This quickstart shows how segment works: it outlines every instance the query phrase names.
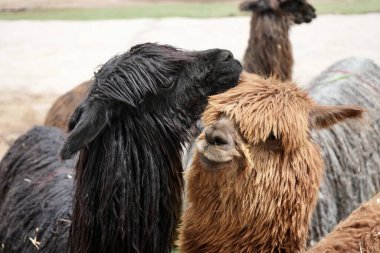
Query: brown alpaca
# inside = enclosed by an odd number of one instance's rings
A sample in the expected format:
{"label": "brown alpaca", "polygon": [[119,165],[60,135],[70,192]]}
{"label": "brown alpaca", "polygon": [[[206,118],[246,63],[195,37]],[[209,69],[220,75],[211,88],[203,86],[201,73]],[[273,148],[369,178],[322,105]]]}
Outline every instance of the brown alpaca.
{"label": "brown alpaca", "polygon": [[316,245],[309,250],[308,253],[319,253],[342,252],[378,253],[380,252],[380,192],[370,200],[362,205],[356,210],[345,220],[339,224],[338,224],[336,228]]}
{"label": "brown alpaca", "polygon": [[184,253],[213,252],[304,252],[311,215],[317,200],[318,190],[323,173],[323,161],[318,147],[313,141],[310,134],[311,130],[325,128],[348,118],[361,118],[364,109],[356,106],[318,106],[306,93],[291,82],[281,82],[272,78],[265,80],[253,74],[243,74],[239,85],[224,93],[210,97],[208,106],[203,115],[203,121],[206,127],[198,139],[196,152],[191,169],[187,173],[187,194],[188,206],[183,215],[183,223],[180,229],[179,244],[180,251]]}
{"label": "brown alpaca", "polygon": [[54,127],[60,128],[66,132],[68,131],[68,124],[71,116],[73,112],[87,96],[90,87],[93,83],[93,80],[89,80],[82,83],[63,95],[58,98],[48,112],[45,121],[44,125]]}
{"label": "brown alpaca", "polygon": [[290,80],[292,76],[293,60],[292,47],[289,38],[289,29],[293,23],[297,23],[310,22],[315,17],[315,9],[304,0],[248,0],[241,3],[240,9],[244,11],[253,11],[250,27],[250,37],[243,61],[243,66],[246,71],[268,77],[274,74],[278,76],[282,81]]}

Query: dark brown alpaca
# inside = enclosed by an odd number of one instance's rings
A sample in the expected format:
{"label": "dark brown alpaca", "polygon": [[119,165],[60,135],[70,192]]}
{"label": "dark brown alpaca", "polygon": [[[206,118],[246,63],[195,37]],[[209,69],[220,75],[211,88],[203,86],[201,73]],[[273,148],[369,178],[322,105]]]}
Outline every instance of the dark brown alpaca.
{"label": "dark brown alpaca", "polygon": [[187,173],[187,194],[188,206],[183,215],[183,222],[180,232],[179,246],[182,253],[209,252],[287,252],[291,253],[304,252],[308,233],[310,218],[317,199],[319,186],[323,173],[323,162],[319,148],[313,141],[310,134],[311,130],[325,128],[348,118],[361,118],[364,109],[356,106],[319,106],[303,91],[290,82],[281,82],[272,78],[265,80],[255,75],[243,74],[239,85],[224,93],[210,97],[208,106],[203,115],[203,121],[206,127],[198,139],[196,152],[191,169]]}
{"label": "dark brown alpaca", "polygon": [[304,0],[247,0],[240,4],[240,9],[244,11],[253,11],[251,22],[250,37],[243,61],[243,66],[246,71],[267,77],[271,75],[277,75],[282,81],[290,80],[292,76],[293,60],[292,47],[289,38],[289,29],[293,23],[298,23],[309,22],[316,17],[314,8]]}
{"label": "dark brown alpaca", "polygon": [[48,112],[47,116],[46,116],[44,125],[52,127],[56,127],[61,129],[67,132],[68,130],[68,124],[71,116],[73,112],[80,104],[84,100],[88,93],[89,89],[93,83],[93,80],[89,80],[84,82],[77,86],[73,89],[61,96],[56,100]]}

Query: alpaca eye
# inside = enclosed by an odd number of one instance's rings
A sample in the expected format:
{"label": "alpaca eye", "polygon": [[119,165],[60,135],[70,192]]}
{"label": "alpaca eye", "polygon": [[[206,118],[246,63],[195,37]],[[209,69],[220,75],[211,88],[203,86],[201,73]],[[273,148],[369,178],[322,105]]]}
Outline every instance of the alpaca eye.
{"label": "alpaca eye", "polygon": [[267,139],[267,141],[276,141],[277,139],[273,132],[271,132]]}
{"label": "alpaca eye", "polygon": [[273,132],[271,132],[265,141],[265,143],[264,141],[266,147],[272,150],[281,150],[282,148],[282,144],[281,140],[279,136],[276,137]]}

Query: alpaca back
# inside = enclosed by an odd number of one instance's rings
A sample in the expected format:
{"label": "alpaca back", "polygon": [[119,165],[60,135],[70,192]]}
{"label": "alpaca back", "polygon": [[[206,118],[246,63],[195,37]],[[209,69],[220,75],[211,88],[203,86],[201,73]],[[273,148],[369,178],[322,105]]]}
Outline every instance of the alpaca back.
{"label": "alpaca back", "polygon": [[67,132],[70,118],[76,107],[80,105],[80,103],[84,100],[87,95],[90,87],[94,81],[90,80],[85,82],[84,82],[74,88],[68,92],[64,94],[57,99],[49,110],[46,116],[44,125],[53,127],[57,127]]}
{"label": "alpaca back", "polygon": [[318,102],[324,104],[358,104],[367,109],[367,123],[360,127],[360,132],[356,125],[349,123],[337,125],[330,129],[324,130],[314,134],[314,139],[321,147],[325,165],[325,173],[320,190],[319,200],[313,215],[310,231],[310,239],[312,244],[319,241],[322,237],[332,230],[338,222],[345,218],[362,203],[368,200],[376,193],[380,191],[380,142],[377,138],[380,134],[380,68],[371,61],[366,59],[351,58],[339,62],[330,67],[314,80],[310,86],[310,95]]}
{"label": "alpaca back", "polygon": [[66,252],[71,215],[74,168],[76,159],[61,161],[58,155],[64,141],[64,134],[56,128],[36,127],[17,139],[3,159],[0,164],[0,252],[35,252],[39,247],[41,252]]}

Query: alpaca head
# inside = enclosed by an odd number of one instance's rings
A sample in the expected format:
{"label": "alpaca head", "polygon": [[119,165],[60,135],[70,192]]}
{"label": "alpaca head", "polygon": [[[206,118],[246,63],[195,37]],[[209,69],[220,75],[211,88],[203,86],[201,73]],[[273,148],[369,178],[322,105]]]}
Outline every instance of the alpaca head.
{"label": "alpaca head", "polygon": [[239,62],[233,58],[232,53],[226,50],[216,49],[191,52],[177,49],[170,46],[148,43],[133,46],[129,52],[109,60],[95,75],[95,81],[86,100],[75,111],[70,121],[69,127],[72,132],[62,152],[63,158],[68,158],[95,138],[112,119],[125,115],[150,114],[164,118],[178,119],[186,128],[195,122],[206,105],[208,96],[222,92],[236,85],[242,68]]}
{"label": "alpaca head", "polygon": [[[283,82],[270,78],[265,80],[255,75],[242,74],[239,85],[224,93],[210,97],[208,106],[203,115],[205,127],[197,142],[197,149],[192,166],[188,173],[188,181],[189,213],[202,212],[202,222],[197,218],[190,218],[185,220],[194,220],[194,227],[204,225],[209,228],[208,234],[215,232],[215,241],[227,234],[224,238],[236,238],[236,246],[245,245],[255,252],[270,252],[274,249],[289,249],[283,252],[296,252],[304,246],[307,234],[308,222],[315,203],[323,166],[321,155],[317,146],[313,141],[310,133],[312,129],[325,128],[345,119],[362,117],[363,109],[356,106],[324,106],[315,104],[307,93],[290,82]],[[225,241],[223,245],[229,245]]]}
{"label": "alpaca head", "polygon": [[[263,79],[256,75],[243,73],[239,85],[227,92],[210,97],[208,106],[203,116],[204,123],[206,127],[201,137],[198,141],[198,151],[206,164],[210,163],[214,169],[225,166],[230,166],[229,162],[240,161],[235,165],[242,165],[242,158],[248,166],[258,166],[257,157],[268,158],[263,160],[264,164],[273,158],[282,164],[276,164],[283,166],[285,160],[277,160],[279,154],[294,154],[298,151],[315,145],[312,140],[310,133],[312,129],[318,129],[327,128],[345,119],[362,117],[363,108],[356,106],[324,106],[315,104],[307,93],[291,82],[281,82],[273,78]],[[309,156],[304,158],[309,161]]]}
{"label": "alpaca head", "polygon": [[273,13],[282,16],[289,16],[294,23],[298,24],[311,22],[316,16],[314,7],[305,0],[246,0],[240,4],[240,10],[245,11],[251,11],[257,14]]}

